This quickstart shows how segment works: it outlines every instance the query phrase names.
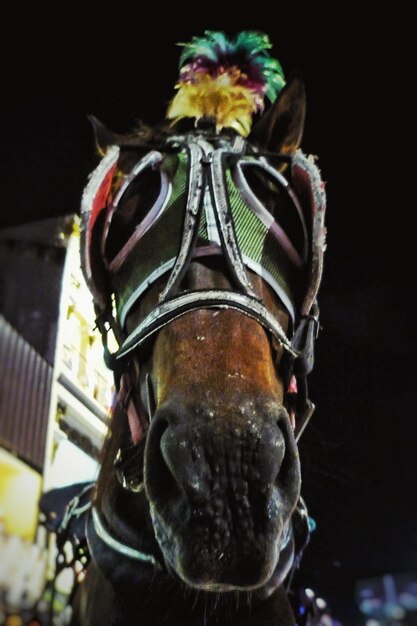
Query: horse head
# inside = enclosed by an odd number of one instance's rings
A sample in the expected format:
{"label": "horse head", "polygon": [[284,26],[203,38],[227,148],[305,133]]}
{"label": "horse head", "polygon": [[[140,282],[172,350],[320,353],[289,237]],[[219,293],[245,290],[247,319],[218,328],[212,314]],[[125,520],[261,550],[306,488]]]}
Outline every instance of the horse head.
{"label": "horse head", "polygon": [[[181,580],[190,589],[224,592],[275,588],[287,576],[297,550],[294,516],[307,519],[300,497],[300,468],[296,440],[309,409],[304,378],[311,366],[316,317],[315,300],[320,280],[323,244],[324,195],[318,170],[299,150],[305,115],[305,96],[302,80],[294,75],[249,134],[244,122],[219,125],[220,114],[179,115],[178,102],[171,105],[174,130],[127,136],[115,135],[95,121],[97,145],[105,156],[88,184],[83,200],[83,268],[94,299],[108,363],[114,367],[119,399],[105,451],[96,499],[92,533],[99,537],[112,536],[142,552],[149,562]],[[111,354],[106,336],[112,330],[119,344]]]}

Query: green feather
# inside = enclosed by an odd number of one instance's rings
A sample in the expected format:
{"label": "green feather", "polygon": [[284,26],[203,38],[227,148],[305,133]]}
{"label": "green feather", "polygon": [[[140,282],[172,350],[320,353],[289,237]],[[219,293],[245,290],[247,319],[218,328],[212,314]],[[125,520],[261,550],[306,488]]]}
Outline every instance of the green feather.
{"label": "green feather", "polygon": [[266,34],[253,31],[244,31],[239,33],[234,40],[229,40],[223,32],[213,31],[205,31],[204,36],[200,37],[193,37],[190,43],[178,44],[185,47],[180,57],[180,69],[187,63],[192,61],[199,57],[204,57],[213,63],[220,62],[221,56],[233,55],[236,51],[243,52],[247,55],[248,62],[257,66],[266,85],[266,95],[270,101],[274,101],[285,84],[284,74],[280,63],[275,59],[271,57],[268,51],[272,48],[269,38]]}

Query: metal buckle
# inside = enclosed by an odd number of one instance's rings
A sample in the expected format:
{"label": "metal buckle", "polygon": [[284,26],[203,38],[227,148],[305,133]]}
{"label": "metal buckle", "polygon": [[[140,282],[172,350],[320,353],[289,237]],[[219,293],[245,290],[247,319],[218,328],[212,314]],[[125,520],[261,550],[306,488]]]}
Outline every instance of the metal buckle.
{"label": "metal buckle", "polygon": [[297,377],[306,376],[311,372],[314,366],[314,342],[318,335],[320,327],[319,318],[319,310],[317,304],[314,303],[310,313],[303,317],[294,335],[292,345],[299,353],[294,362],[294,373]]}
{"label": "metal buckle", "polygon": [[314,333],[314,339],[317,339],[319,332],[321,328],[319,318],[319,309],[317,303],[315,303],[317,302],[313,303],[311,311],[307,317],[309,321],[313,324],[315,330]]}
{"label": "metal buckle", "polygon": [[122,487],[127,490],[136,493],[141,493],[144,489],[143,477],[141,474],[141,463],[143,463],[143,450],[141,449],[140,443],[123,450],[119,449],[114,460],[114,467],[117,479]]}

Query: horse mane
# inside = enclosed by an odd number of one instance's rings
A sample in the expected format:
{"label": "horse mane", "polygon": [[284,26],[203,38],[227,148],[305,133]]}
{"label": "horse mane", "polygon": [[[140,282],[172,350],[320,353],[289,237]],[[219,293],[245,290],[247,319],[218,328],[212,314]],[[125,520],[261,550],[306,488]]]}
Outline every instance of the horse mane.
{"label": "horse mane", "polygon": [[178,132],[177,127],[170,124],[165,121],[155,125],[151,125],[141,120],[138,120],[132,130],[127,136],[130,140],[135,138],[146,143],[162,143],[169,137]]}
{"label": "horse mane", "polygon": [[137,120],[131,131],[118,137],[125,139],[126,143],[133,145],[142,143],[146,146],[148,144],[164,144],[168,138],[174,135],[184,135],[190,133],[201,131],[212,131],[213,135],[234,137],[239,134],[233,129],[229,128],[223,128],[219,133],[215,129],[215,122],[214,118],[209,117],[202,118],[197,121],[196,118],[184,118],[174,123],[165,121],[154,125],[150,125],[142,120]]}

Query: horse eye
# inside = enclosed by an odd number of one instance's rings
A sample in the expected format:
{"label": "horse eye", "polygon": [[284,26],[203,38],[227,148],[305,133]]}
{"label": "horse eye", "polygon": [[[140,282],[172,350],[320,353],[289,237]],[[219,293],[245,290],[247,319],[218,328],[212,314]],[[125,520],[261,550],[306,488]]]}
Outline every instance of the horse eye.
{"label": "horse eye", "polygon": [[253,167],[244,167],[244,177],[251,191],[259,201],[271,214],[284,231],[296,250],[301,256],[304,244],[304,234],[302,224],[296,209],[292,200],[282,185],[272,176],[260,168],[251,166]]}
{"label": "horse eye", "polygon": [[113,216],[105,246],[105,256],[110,263],[124,246],[130,238],[135,230],[140,224],[154,205],[158,197],[161,187],[160,172],[150,167],[141,172],[129,185],[123,195],[120,199],[116,210]]}

